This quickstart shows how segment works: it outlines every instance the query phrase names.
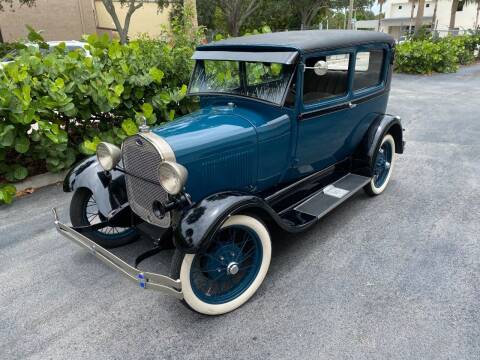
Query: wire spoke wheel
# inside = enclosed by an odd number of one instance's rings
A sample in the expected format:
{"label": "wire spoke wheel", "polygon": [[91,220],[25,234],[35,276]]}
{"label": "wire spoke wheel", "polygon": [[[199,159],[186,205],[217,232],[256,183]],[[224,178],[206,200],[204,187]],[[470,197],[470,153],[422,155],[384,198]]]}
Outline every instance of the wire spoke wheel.
{"label": "wire spoke wheel", "polygon": [[[105,216],[100,211],[97,203],[91,191],[85,188],[80,188],[74,193],[70,207],[70,217],[73,226],[86,226],[98,224],[106,220]],[[114,247],[123,245],[133,241],[138,238],[138,233],[136,229],[132,227],[112,226],[107,226],[102,228],[85,233],[87,236],[100,245],[106,247]]]}
{"label": "wire spoke wheel", "polygon": [[271,249],[270,236],[266,227],[259,221],[251,216],[243,215],[232,215],[215,234],[208,247],[195,254],[182,254],[180,260],[172,260],[172,276],[179,276],[182,283],[182,290],[186,304],[195,311],[205,314],[212,315],[223,314],[233,310],[244,304],[254,294],[261,284],[267,273],[271,257]]}
{"label": "wire spoke wheel", "polygon": [[367,194],[373,196],[381,194],[385,189],[390,179],[393,169],[395,161],[395,141],[391,134],[386,134],[383,138],[375,155],[374,161],[372,165],[372,180],[364,188]]}
{"label": "wire spoke wheel", "polygon": [[[85,209],[85,215],[90,225],[94,225],[106,220],[104,216],[100,212],[97,204],[92,194],[87,202]],[[106,237],[113,237],[122,236],[134,230],[128,227],[117,227],[107,226],[96,231]]]}
{"label": "wire spoke wheel", "polygon": [[243,292],[252,283],[260,268],[262,256],[262,248],[261,243],[257,235],[249,229],[241,226],[232,226],[219,231],[214,242],[211,247],[204,252],[195,257],[191,269],[191,282],[193,290],[198,297],[208,303],[216,304],[227,302],[233,299]]}

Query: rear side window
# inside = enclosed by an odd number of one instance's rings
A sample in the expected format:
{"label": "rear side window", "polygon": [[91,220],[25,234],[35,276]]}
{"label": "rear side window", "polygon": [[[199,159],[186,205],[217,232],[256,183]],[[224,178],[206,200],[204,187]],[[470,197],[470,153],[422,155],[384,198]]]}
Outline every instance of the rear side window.
{"label": "rear side window", "polygon": [[382,68],[384,56],[384,51],[381,49],[377,49],[375,50],[358,52],[356,56],[355,71],[354,77],[353,90],[358,90],[376,86],[380,84],[382,80]]}
{"label": "rear side window", "polygon": [[305,63],[306,67],[313,67],[321,61],[324,67],[324,72],[319,75],[312,69],[305,69],[304,78],[303,100],[304,104],[313,104],[319,101],[344,95],[347,93],[348,83],[348,74],[350,55],[348,54],[337,54],[326,56],[316,57],[307,59]]}

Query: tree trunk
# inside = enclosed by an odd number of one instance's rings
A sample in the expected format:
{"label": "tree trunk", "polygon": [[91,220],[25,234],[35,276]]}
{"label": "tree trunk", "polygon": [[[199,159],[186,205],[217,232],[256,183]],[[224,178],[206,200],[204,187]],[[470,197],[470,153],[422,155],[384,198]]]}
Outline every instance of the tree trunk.
{"label": "tree trunk", "polygon": [[128,33],[131,17],[136,10],[143,6],[143,0],[139,1],[137,5],[135,0],[129,0],[129,7],[125,18],[124,25],[122,26],[116,12],[115,7],[112,0],[101,0],[113,21],[117,32],[120,38],[120,43],[124,44],[128,42]]}
{"label": "tree trunk", "polygon": [[436,31],[437,14],[438,4],[438,0],[435,0],[434,6],[434,10],[432,18],[432,30]]}
{"label": "tree trunk", "polygon": [[198,27],[197,8],[196,4],[196,0],[184,0],[184,7],[187,11],[191,13],[191,17],[192,25],[196,28]]}
{"label": "tree trunk", "polygon": [[458,6],[459,0],[453,0],[451,8],[450,21],[449,26],[449,30],[453,30],[455,27],[455,23],[456,13]]}
{"label": "tree trunk", "polygon": [[352,29],[353,28],[352,23],[353,14],[354,0],[349,0],[349,7],[348,16],[347,27],[348,29]]}
{"label": "tree trunk", "polygon": [[409,34],[407,35],[411,36],[412,33],[413,21],[415,6],[416,2],[415,1],[411,1],[411,10],[409,26]]}
{"label": "tree trunk", "polygon": [[476,32],[479,24],[480,5],[480,0],[477,0],[477,5],[476,18],[474,28],[474,29]]}
{"label": "tree trunk", "polygon": [[425,5],[425,0],[419,0],[418,5],[417,14],[415,24],[415,30],[414,37],[417,37],[419,34],[422,28],[423,22],[423,17]]}
{"label": "tree trunk", "polygon": [[380,7],[378,17],[378,26],[377,31],[380,31],[381,21],[381,16],[383,4],[383,2],[380,2]]}

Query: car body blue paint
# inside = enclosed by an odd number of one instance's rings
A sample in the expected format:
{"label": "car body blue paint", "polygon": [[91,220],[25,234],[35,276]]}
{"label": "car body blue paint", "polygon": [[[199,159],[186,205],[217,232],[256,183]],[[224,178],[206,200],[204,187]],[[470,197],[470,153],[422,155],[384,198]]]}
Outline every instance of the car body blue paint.
{"label": "car body blue paint", "polygon": [[[254,196],[305,177],[350,157],[361,147],[367,158],[372,159],[379,136],[393,126],[399,127],[401,141],[401,124],[395,117],[385,115],[389,94],[393,48],[386,42],[321,51],[298,52],[292,82],[295,88],[288,103],[280,105],[256,99],[228,94],[208,95],[199,96],[202,109],[152,129],[155,134],[164,138],[174,151],[177,162],[185,166],[189,173],[186,190],[198,205],[207,197],[224,192],[232,192]],[[347,91],[344,95],[319,101],[310,105],[303,105],[304,64],[309,57],[340,53],[350,53],[350,60]],[[373,49],[383,49],[385,54],[381,74],[381,82],[376,86],[356,91],[352,90],[354,80],[353,75],[357,51]],[[102,200],[108,190],[92,183],[99,182],[95,173],[100,170],[98,164],[91,163],[86,169],[77,169],[69,177],[70,190],[82,184],[102,194]],[[196,234],[193,248],[198,248],[205,234]],[[200,233],[207,231],[215,217],[209,215],[211,219]],[[104,212],[112,206],[99,203]],[[403,147],[399,147],[398,152],[402,151]]]}
{"label": "car body blue paint", "polygon": [[[240,191],[255,194],[274,186],[293,181],[327,167],[352,155],[377,117],[385,113],[389,94],[388,88],[390,56],[389,47],[383,44],[359,47],[359,51],[374,48],[384,49],[386,54],[382,71],[382,81],[378,86],[352,92],[354,60],[350,62],[349,87],[345,95],[322,101],[312,105],[304,106],[302,100],[302,91],[297,91],[294,107],[281,106],[254,99],[225,94],[201,96],[201,110],[153,129],[154,133],[164,138],[171,146],[179,163],[185,166],[189,172],[189,179],[185,188],[195,202],[211,194],[223,191]],[[346,107],[337,111],[323,113],[305,120],[299,120],[299,116],[328,109],[349,102],[357,102],[354,108]],[[349,52],[355,60],[356,47],[332,51],[312,53],[298,57],[303,63],[308,57]],[[304,71],[301,65],[296,68],[296,89],[302,89]]]}

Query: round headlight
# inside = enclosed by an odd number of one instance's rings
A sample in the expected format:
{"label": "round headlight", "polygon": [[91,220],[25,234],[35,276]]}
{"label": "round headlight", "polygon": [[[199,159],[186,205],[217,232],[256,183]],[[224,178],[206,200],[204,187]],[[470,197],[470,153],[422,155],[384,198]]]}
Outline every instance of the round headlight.
{"label": "round headlight", "polygon": [[160,164],[159,169],[159,181],[161,185],[169,194],[174,195],[178,194],[183,188],[186,182],[188,176],[188,172],[185,167],[175,162],[165,161]]}
{"label": "round headlight", "polygon": [[108,171],[112,170],[120,161],[121,159],[121,149],[114,145],[106,142],[102,142],[97,145],[96,153],[98,161],[104,170]]}

